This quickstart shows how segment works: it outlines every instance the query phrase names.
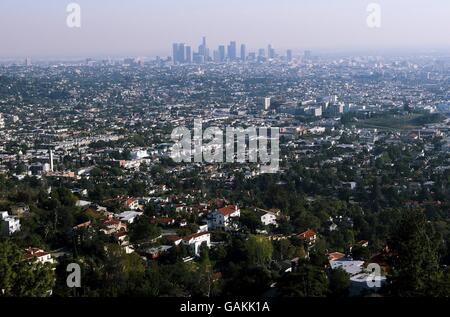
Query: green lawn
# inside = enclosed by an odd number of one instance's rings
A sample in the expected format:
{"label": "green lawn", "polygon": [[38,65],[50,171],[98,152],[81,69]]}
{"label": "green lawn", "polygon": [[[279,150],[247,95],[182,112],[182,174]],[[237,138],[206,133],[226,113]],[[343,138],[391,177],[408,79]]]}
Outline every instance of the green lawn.
{"label": "green lawn", "polygon": [[373,118],[361,121],[355,124],[357,127],[364,128],[373,128],[393,130],[403,130],[416,129],[422,126],[414,121],[424,115],[419,114],[409,114],[407,115],[396,115],[381,117]]}

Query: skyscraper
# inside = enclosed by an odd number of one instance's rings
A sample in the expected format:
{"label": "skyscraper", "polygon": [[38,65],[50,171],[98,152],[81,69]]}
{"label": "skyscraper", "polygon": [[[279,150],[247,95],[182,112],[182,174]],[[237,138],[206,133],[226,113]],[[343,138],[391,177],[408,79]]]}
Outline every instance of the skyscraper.
{"label": "skyscraper", "polygon": [[274,59],[275,57],[275,51],[269,43],[268,47],[267,58],[270,59]]}
{"label": "skyscraper", "polygon": [[173,46],[172,51],[172,55],[173,63],[176,64],[178,63],[178,43],[174,43]]}
{"label": "skyscraper", "polygon": [[207,47],[206,37],[204,35],[202,38],[202,42],[199,47],[198,53],[201,57],[202,55],[205,62],[206,61],[209,59],[209,51]]}
{"label": "skyscraper", "polygon": [[185,59],[186,63],[192,63],[192,51],[190,46],[186,46],[186,50]]}
{"label": "skyscraper", "polygon": [[247,55],[246,52],[246,46],[245,44],[241,44],[240,55],[240,57],[241,61],[245,62],[246,60]]}
{"label": "skyscraper", "polygon": [[237,57],[237,50],[236,43],[235,41],[231,41],[229,46],[228,47],[228,57],[230,61],[235,61]]}
{"label": "skyscraper", "polygon": [[172,51],[173,57],[173,63],[175,64],[184,63],[185,61],[185,57],[186,53],[185,51],[185,47],[184,43],[174,43],[173,46],[173,53]]}
{"label": "skyscraper", "polygon": [[179,43],[179,47],[178,54],[179,61],[180,63],[184,63],[185,61],[185,44],[183,43]]}
{"label": "skyscraper", "polygon": [[224,45],[220,45],[218,48],[219,60],[220,62],[224,62],[226,57],[226,52],[225,47]]}

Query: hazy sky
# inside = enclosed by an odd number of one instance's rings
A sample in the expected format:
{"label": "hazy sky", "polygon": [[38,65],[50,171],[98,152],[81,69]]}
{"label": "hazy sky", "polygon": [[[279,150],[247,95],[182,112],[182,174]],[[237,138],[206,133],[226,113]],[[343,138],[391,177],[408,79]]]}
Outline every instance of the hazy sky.
{"label": "hazy sky", "polygon": [[[388,48],[402,49],[423,48],[450,49],[450,0],[80,0],[76,1],[56,0],[0,0],[0,57],[52,57],[117,56],[122,55],[139,56],[170,55],[172,42],[183,42],[191,44],[196,51],[202,35],[207,36],[209,48],[215,48],[219,44],[235,40],[239,43],[246,42],[249,51],[271,44],[280,50],[286,49],[347,50],[359,49],[378,50]],[[72,30],[66,26],[66,7],[71,1],[81,5],[82,28]],[[366,23],[366,6],[373,1],[381,6],[381,29],[370,29]]]}

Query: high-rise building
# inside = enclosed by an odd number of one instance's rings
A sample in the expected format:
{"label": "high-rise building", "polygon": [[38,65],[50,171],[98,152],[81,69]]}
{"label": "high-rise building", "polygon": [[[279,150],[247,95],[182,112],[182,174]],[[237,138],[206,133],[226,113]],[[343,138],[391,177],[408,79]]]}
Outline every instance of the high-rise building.
{"label": "high-rise building", "polygon": [[292,50],[288,49],[290,50],[287,50],[286,57],[287,62],[292,62],[293,57]]}
{"label": "high-rise building", "polygon": [[192,51],[190,46],[186,46],[185,51],[186,49],[185,55],[185,59],[186,63],[192,63]]}
{"label": "high-rise building", "polygon": [[184,63],[185,61],[185,44],[183,43],[179,43],[179,52],[178,50],[179,61],[180,63]]}
{"label": "high-rise building", "polygon": [[173,53],[172,51],[173,59],[173,63],[176,64],[185,63],[186,61],[186,53],[185,44],[183,43],[174,43],[173,46]]}
{"label": "high-rise building", "polygon": [[203,56],[203,60],[205,61],[209,60],[209,49],[207,47],[207,43],[206,38],[204,35],[202,38],[202,42],[199,46],[198,53],[200,56]]}
{"label": "high-rise building", "polygon": [[275,57],[275,51],[271,45],[269,43],[268,47],[267,56],[268,59],[274,59]]}
{"label": "high-rise building", "polygon": [[206,38],[204,35],[202,38],[202,46],[203,50],[202,55],[205,56],[206,54],[207,45],[206,42]]}
{"label": "high-rise building", "polygon": [[25,60],[25,66],[28,67],[32,66],[32,63],[31,58],[27,57]]}
{"label": "high-rise building", "polygon": [[172,55],[173,63],[176,64],[178,63],[178,43],[174,43],[172,49]]}
{"label": "high-rise building", "polygon": [[235,41],[231,41],[229,46],[228,47],[228,57],[230,61],[235,61],[237,57],[237,48],[236,43]]}
{"label": "high-rise building", "polygon": [[219,56],[219,60],[220,62],[224,62],[226,57],[225,45],[220,45],[218,49]]}
{"label": "high-rise building", "polygon": [[246,46],[245,44],[241,44],[240,53],[240,57],[241,61],[245,62],[246,60],[247,55],[246,52]]}

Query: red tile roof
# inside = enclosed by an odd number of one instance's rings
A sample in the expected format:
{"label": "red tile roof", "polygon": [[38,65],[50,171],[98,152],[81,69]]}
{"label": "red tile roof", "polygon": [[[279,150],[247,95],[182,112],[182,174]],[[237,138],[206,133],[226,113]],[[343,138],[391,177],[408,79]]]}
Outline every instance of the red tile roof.
{"label": "red tile roof", "polygon": [[301,239],[313,238],[316,234],[316,232],[312,230],[308,230],[304,232],[299,234],[298,237]]}
{"label": "red tile roof", "polygon": [[207,232],[198,232],[200,233],[196,233],[182,238],[184,241],[188,241],[195,238],[205,235],[210,234]]}
{"label": "red tile roof", "polygon": [[165,237],[167,240],[175,242],[176,241],[182,240],[182,238],[176,235],[167,235],[169,236],[165,236]]}
{"label": "red tile roof", "polygon": [[218,212],[222,214],[224,216],[230,216],[228,215],[232,214],[238,210],[238,207],[234,205],[231,205],[218,209]]}
{"label": "red tile roof", "polygon": [[336,261],[345,257],[346,255],[342,253],[338,252],[332,252],[334,253],[329,253],[328,256],[328,260],[331,261]]}
{"label": "red tile roof", "polygon": [[48,255],[49,253],[42,250],[38,248],[34,248],[30,247],[25,250],[25,258],[28,260],[36,257],[37,258]]}

